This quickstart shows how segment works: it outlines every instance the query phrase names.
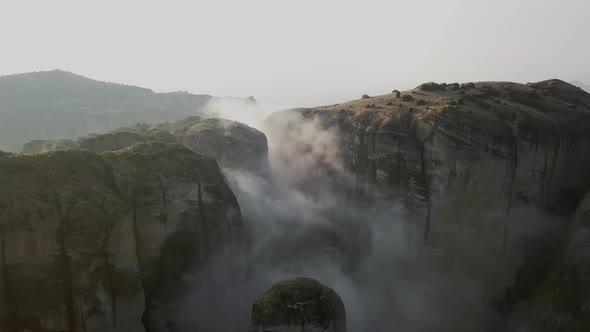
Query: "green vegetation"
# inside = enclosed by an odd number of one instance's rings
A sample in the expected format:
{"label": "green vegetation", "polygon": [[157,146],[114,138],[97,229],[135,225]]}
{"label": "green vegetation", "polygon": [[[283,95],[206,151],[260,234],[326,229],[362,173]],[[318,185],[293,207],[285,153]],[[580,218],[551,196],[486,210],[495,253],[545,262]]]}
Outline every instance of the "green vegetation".
{"label": "green vegetation", "polygon": [[420,90],[425,91],[445,91],[446,89],[446,84],[438,84],[434,82],[429,82],[421,85],[419,86]]}
{"label": "green vegetation", "polygon": [[590,319],[583,308],[584,304],[584,285],[579,276],[579,273],[573,265],[566,265],[562,267],[554,269],[549,273],[549,277],[544,280],[538,291],[533,298],[533,306],[542,312],[549,311],[557,313],[567,313],[571,316],[568,325],[567,331],[585,331],[585,327],[590,323]]}
{"label": "green vegetation", "polygon": [[551,81],[545,86],[541,88],[541,93],[545,95],[555,95],[558,90],[558,86],[557,82],[553,80],[554,81]]}
{"label": "green vegetation", "polygon": [[367,94],[363,94],[362,97],[362,99],[367,99],[371,97]]}
{"label": "green vegetation", "polygon": [[400,98],[401,96],[401,92],[397,90],[393,90],[392,93],[396,95],[395,96],[396,98]]}
{"label": "green vegetation", "polygon": [[416,105],[421,106],[426,105],[427,101],[426,103],[426,100],[422,99],[417,99],[415,102]]}
{"label": "green vegetation", "polygon": [[296,326],[320,328],[324,329],[330,327],[337,331],[345,331],[345,310],[341,299],[333,290],[312,279],[306,278],[298,278],[291,280],[283,281],[276,284],[256,301],[252,309],[252,324],[257,327]]}
{"label": "green vegetation", "polygon": [[480,93],[482,95],[486,97],[486,98],[490,97],[495,96],[495,97],[500,96],[500,92],[491,86],[485,86],[481,88]]}
{"label": "green vegetation", "polygon": [[453,83],[449,85],[449,89],[453,91],[456,91],[460,89],[460,84],[458,83]]}
{"label": "green vegetation", "polygon": [[442,110],[443,110],[443,111],[442,115],[443,114],[449,111],[454,111],[458,109],[458,106],[456,105],[445,105]]}
{"label": "green vegetation", "polygon": [[[138,122],[157,123],[176,120],[192,115],[206,115],[206,106],[213,97],[206,95],[195,95],[183,92],[167,93],[156,93],[148,89],[98,81],[67,72],[58,70],[54,71],[2,76],[0,80],[0,148],[7,151],[20,152],[26,142],[38,139],[47,139],[52,140],[60,138],[72,139],[87,136],[91,133],[103,133]],[[246,106],[253,104],[249,99],[231,99]]]}
{"label": "green vegetation", "polygon": [[402,101],[409,102],[413,101],[414,99],[414,97],[410,95],[406,94],[401,97]]}
{"label": "green vegetation", "polygon": [[476,87],[475,83],[471,82],[469,83],[464,83],[460,85],[460,89],[467,90],[472,89]]}

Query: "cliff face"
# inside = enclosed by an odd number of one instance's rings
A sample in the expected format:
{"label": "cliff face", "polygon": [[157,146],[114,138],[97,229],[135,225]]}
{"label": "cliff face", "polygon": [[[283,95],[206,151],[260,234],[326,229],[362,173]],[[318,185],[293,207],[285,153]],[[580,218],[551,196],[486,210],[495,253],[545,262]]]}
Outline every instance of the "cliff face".
{"label": "cliff face", "polygon": [[145,124],[119,128],[110,133],[88,137],[82,137],[78,139],[78,144],[70,140],[35,140],[25,144],[22,153],[33,153],[64,149],[76,147],[97,152],[114,151],[126,148],[135,143],[153,141],[182,144],[197,153],[202,153],[214,157],[222,167],[244,171],[263,177],[270,177],[270,171],[268,161],[268,148],[266,136],[258,130],[236,121],[216,118],[201,119],[200,117],[193,116],[171,123],[162,123],[153,125]]}
{"label": "cliff face", "polygon": [[196,271],[209,254],[230,238],[233,231],[241,227],[240,211],[235,197],[224,181],[215,160],[192,152],[179,145],[150,142],[137,144],[125,149],[100,155],[86,150],[68,150],[29,155],[7,155],[0,158],[0,255],[1,260],[0,291],[0,330],[63,331],[143,331],[145,325],[151,331],[168,331],[174,324],[174,309],[181,292],[190,282],[190,274]]}
{"label": "cliff face", "polygon": [[266,136],[261,132],[244,124],[234,121],[214,118],[212,119],[206,119],[186,125],[176,131],[179,142],[194,151],[207,154],[215,157],[222,166],[229,168],[246,170],[254,174],[267,177],[271,175],[268,164],[268,148]]}
{"label": "cliff face", "polygon": [[136,143],[145,142],[147,141],[145,137],[139,134],[130,132],[118,132],[114,133],[110,133],[82,139],[79,148],[98,152],[113,151],[126,148]]}
{"label": "cliff face", "polygon": [[[343,165],[343,171],[328,162],[318,174],[312,174],[311,182],[324,183],[336,177],[325,175],[347,173],[335,183],[357,201],[390,206],[400,202],[413,232],[409,236],[415,244],[424,246],[442,267],[459,267],[485,281],[497,296],[511,305],[529,296],[557,260],[573,214],[583,195],[590,187],[590,94],[556,79],[527,85],[511,83],[482,83],[444,85],[428,84],[404,93],[379,96],[330,106],[276,113],[268,119],[270,126],[283,126],[277,133],[299,131],[300,119],[320,122],[322,128],[336,135],[340,153],[332,157]],[[530,287],[520,285],[515,274],[523,275],[539,267],[526,260],[530,247],[554,252],[529,281]],[[271,141],[280,137],[269,136]]]}

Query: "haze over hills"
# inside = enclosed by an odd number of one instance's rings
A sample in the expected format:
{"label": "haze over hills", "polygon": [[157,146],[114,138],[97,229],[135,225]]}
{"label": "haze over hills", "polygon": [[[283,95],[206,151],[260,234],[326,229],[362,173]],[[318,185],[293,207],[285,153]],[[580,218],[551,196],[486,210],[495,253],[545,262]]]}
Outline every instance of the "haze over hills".
{"label": "haze over hills", "polygon": [[[327,332],[402,331],[461,331],[548,332],[581,331],[590,324],[590,250],[590,130],[590,93],[557,79],[525,84],[505,82],[429,83],[410,89],[331,105],[274,112],[256,129],[234,121],[190,116],[180,121],[144,124],[162,114],[182,114],[162,106],[168,95],[144,89],[94,81],[64,72],[23,74],[25,84],[17,80],[6,85],[31,90],[30,97],[4,94],[5,103],[20,106],[20,118],[52,116],[58,122],[78,113],[93,114],[91,106],[100,108],[112,127],[114,114],[134,115],[133,124],[81,140],[32,142],[22,154],[0,153],[0,304],[0,330],[119,332],[247,331],[283,330],[304,312],[312,324]],[[257,114],[222,103],[228,112],[217,115],[251,120]],[[196,112],[211,114],[214,96]],[[51,87],[36,88],[49,74]],[[247,105],[256,105],[252,99],[229,99]],[[41,133],[47,123],[38,120],[34,127]],[[180,93],[193,101],[200,96]],[[173,107],[184,105],[174,98]]]}
{"label": "haze over hills", "polygon": [[590,42],[590,0],[450,0],[278,1],[274,0],[126,1],[2,1],[0,72],[0,332],[590,332]]}
{"label": "haze over hills", "polygon": [[[133,86],[98,81],[61,70],[38,72],[10,75],[0,77],[0,149],[10,151],[20,151],[25,142],[35,139],[77,138],[94,133],[103,133],[124,126],[132,125],[139,122],[152,123],[174,121],[192,115],[206,116],[207,112],[207,105],[214,100],[221,99],[206,95],[196,95],[185,92],[157,93],[149,89]],[[246,99],[236,98],[221,98],[234,102],[255,105],[253,98]]]}
{"label": "haze over hills", "polygon": [[570,83],[590,93],[590,85],[588,85],[582,82],[578,81],[573,81]]}

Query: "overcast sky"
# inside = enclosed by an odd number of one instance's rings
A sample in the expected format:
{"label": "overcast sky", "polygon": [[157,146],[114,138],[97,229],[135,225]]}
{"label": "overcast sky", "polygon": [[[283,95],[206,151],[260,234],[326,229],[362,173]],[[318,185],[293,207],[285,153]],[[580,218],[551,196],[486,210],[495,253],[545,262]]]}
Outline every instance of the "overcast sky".
{"label": "overcast sky", "polygon": [[310,0],[160,1],[0,0],[0,75],[60,68],[93,78],[148,87],[158,91],[185,91],[223,96],[254,96],[264,103],[289,106],[324,104],[357,98],[364,93],[375,94],[386,93],[396,88],[409,88],[426,81],[450,82],[454,81],[505,80],[525,82],[557,77],[568,81],[577,80],[590,84],[590,0],[430,0],[382,1]]}

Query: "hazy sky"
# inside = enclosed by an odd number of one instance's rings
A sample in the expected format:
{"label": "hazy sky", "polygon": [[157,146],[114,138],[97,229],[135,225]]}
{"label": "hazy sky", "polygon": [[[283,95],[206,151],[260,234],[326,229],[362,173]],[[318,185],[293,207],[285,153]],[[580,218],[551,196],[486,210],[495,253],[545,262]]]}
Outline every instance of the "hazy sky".
{"label": "hazy sky", "polygon": [[374,94],[390,92],[393,88],[409,88],[425,81],[511,80],[525,82],[557,77],[568,81],[577,80],[590,84],[590,0],[428,0],[384,1],[308,0],[162,1],[0,0],[0,75],[59,68],[97,79],[139,85],[159,91],[185,90],[223,96],[254,96],[263,102],[288,106],[322,104],[357,98],[364,93]]}

